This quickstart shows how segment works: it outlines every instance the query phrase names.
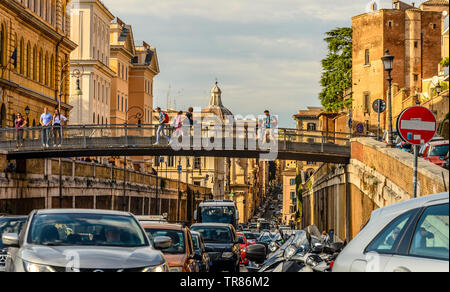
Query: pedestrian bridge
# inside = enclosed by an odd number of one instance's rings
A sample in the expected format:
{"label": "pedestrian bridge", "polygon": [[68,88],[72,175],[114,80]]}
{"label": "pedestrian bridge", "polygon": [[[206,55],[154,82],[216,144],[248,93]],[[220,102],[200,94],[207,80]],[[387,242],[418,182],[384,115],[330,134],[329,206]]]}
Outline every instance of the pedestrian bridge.
{"label": "pedestrian bridge", "polygon": [[[25,128],[20,132],[13,128],[0,129],[0,150],[7,152],[7,160],[51,158],[139,156],[184,156],[207,157],[258,158],[263,158],[317,162],[348,163],[350,158],[349,134],[345,133],[314,131],[305,131],[294,129],[276,129],[272,138],[258,140],[256,129],[252,129],[247,126],[241,127],[219,128],[200,126],[185,130],[186,147],[178,150],[175,146],[170,147],[164,138],[160,145],[155,145],[156,137],[156,125],[79,125],[79,126],[63,126],[63,140],[60,146],[55,144],[53,133],[56,129],[48,129],[51,133],[48,147],[43,147],[42,140],[43,128]],[[174,129],[166,129],[172,134]]]}

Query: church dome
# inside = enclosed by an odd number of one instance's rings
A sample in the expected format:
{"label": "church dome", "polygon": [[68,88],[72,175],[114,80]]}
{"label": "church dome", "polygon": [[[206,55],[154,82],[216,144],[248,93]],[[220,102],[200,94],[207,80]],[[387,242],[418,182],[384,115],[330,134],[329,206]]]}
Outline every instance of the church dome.
{"label": "church dome", "polygon": [[227,116],[233,116],[232,112],[230,110],[223,106],[221,96],[222,92],[218,85],[218,82],[216,81],[214,86],[211,90],[211,95],[210,102],[208,107],[203,109],[202,112],[203,116],[214,115],[218,117],[222,120],[225,120],[226,115]]}

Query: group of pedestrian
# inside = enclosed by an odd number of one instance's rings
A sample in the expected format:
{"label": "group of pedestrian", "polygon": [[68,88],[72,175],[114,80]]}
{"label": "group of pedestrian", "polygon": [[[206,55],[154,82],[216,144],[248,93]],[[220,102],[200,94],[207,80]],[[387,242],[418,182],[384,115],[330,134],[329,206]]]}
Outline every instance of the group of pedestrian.
{"label": "group of pedestrian", "polygon": [[[267,138],[275,139],[275,135],[274,131],[278,124],[278,121],[276,116],[271,115],[269,110],[264,110],[264,118],[258,122],[258,136],[260,139]],[[175,130],[172,136],[175,140],[176,139],[183,134],[183,126],[188,125],[191,129],[194,124],[193,116],[193,112],[194,108],[190,107],[184,116],[183,111],[179,111],[172,124],[172,125]],[[158,120],[158,127],[156,133],[156,141],[155,145],[160,145],[160,138],[163,137],[169,141],[169,145],[173,143],[173,139],[166,135],[165,130],[170,121],[169,115],[165,112],[159,107],[155,109],[158,115],[154,118]]]}
{"label": "group of pedestrian", "polygon": [[[68,120],[63,114],[62,115],[57,107],[53,114],[50,113],[48,107],[44,107],[44,111],[40,117],[40,124],[42,128],[41,133],[42,147],[49,147],[50,140],[53,133],[53,146],[56,147],[56,146],[61,147],[63,138],[63,129],[62,127],[63,123],[67,122]],[[28,123],[23,117],[21,113],[17,113],[17,116],[15,122],[15,126],[17,134],[17,146],[18,148],[23,146],[24,136],[24,128],[27,127]]]}
{"label": "group of pedestrian", "polygon": [[[189,107],[189,108],[185,115],[183,115],[183,111],[178,111],[177,115],[173,121],[172,125],[175,130],[173,134],[173,138],[177,138],[183,134],[183,126],[187,125],[192,128],[194,124],[193,117],[193,111],[194,111],[193,107]],[[160,145],[160,138],[163,137],[169,141],[169,146],[173,141],[167,134],[166,136],[165,130],[166,126],[170,123],[170,119],[168,114],[166,112],[162,111],[160,107],[155,109],[158,115],[154,118],[158,120],[158,126],[156,134],[156,141],[155,145]]]}

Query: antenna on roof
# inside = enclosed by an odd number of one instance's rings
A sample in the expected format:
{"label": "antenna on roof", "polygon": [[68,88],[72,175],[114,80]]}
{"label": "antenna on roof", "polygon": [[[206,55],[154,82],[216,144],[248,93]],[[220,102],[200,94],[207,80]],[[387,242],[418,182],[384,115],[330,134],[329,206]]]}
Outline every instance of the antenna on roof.
{"label": "antenna on roof", "polygon": [[167,110],[169,110],[170,106],[170,98],[171,90],[171,86],[169,83],[169,86],[167,94]]}

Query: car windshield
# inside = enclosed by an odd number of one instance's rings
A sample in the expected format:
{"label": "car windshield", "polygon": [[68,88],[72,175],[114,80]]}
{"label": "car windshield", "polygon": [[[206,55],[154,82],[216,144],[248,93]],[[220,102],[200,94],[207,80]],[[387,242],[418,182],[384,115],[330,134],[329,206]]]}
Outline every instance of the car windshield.
{"label": "car windshield", "polygon": [[184,254],[186,250],[185,245],[184,231],[178,230],[156,229],[150,229],[146,228],[146,232],[148,235],[150,239],[151,237],[152,244],[154,244],[153,239],[157,237],[164,236],[171,238],[172,242],[172,244],[169,248],[162,250],[163,253],[174,254]]}
{"label": "car windshield", "polygon": [[25,218],[21,219],[9,218],[0,218],[0,249],[4,248],[4,246],[2,240],[2,236],[3,234],[12,233],[18,234],[21,232],[23,225],[26,220]]}
{"label": "car windshield", "polygon": [[230,229],[225,227],[199,227],[193,226],[191,229],[198,232],[202,235],[204,242],[209,243],[233,243],[232,236]]}
{"label": "car windshield", "polygon": [[206,223],[220,223],[233,224],[235,220],[235,212],[234,207],[202,207],[201,210],[201,222]]}
{"label": "car windshield", "polygon": [[39,245],[56,246],[105,246],[128,247],[133,247],[150,246],[144,233],[134,218],[129,216],[94,214],[43,214],[34,216],[31,226],[28,238],[28,243]]}
{"label": "car windshield", "polygon": [[246,240],[245,241],[244,235],[242,235],[238,234],[238,238],[240,242],[241,240],[244,244]]}
{"label": "car windshield", "polygon": [[436,146],[431,147],[430,150],[429,156],[446,156],[449,151],[449,146],[447,143],[446,145],[442,145]]}

